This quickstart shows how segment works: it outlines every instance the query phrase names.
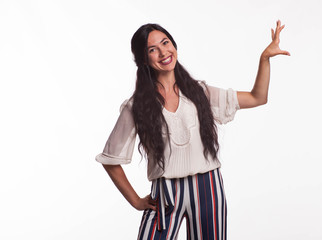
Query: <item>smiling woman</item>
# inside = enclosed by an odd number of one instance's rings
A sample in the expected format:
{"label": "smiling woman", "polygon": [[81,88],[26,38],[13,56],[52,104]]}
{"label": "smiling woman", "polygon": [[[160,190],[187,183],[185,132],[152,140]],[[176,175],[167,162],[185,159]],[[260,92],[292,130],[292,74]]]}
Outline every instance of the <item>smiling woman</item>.
{"label": "smiling woman", "polygon": [[157,30],[153,30],[149,35],[148,40],[148,61],[150,66],[156,70],[157,70],[158,74],[165,74],[165,72],[170,72],[174,70],[176,63],[177,57],[177,53],[176,49],[173,45],[172,43],[163,32]]}
{"label": "smiling woman", "polygon": [[[290,55],[287,51],[279,50],[279,34],[284,27],[278,20],[276,30],[272,30],[272,43],[262,52],[257,76],[253,89],[249,92],[238,92],[231,89],[227,90],[209,86],[204,82],[193,79],[180,63],[177,58],[177,45],[171,35],[163,28],[156,24],[147,24],[140,27],[132,37],[131,45],[137,67],[137,76],[136,87],[132,97],[122,104],[119,118],[107,141],[102,153],[96,156],[96,160],[101,163],[117,187],[133,207],[144,211],[137,239],[176,239],[183,218],[187,218],[187,239],[206,239],[226,240],[226,202],[218,155],[219,146],[218,141],[217,124],[224,124],[234,119],[237,109],[255,107],[267,102],[267,97],[270,74],[270,67],[269,58],[279,54]],[[148,161],[148,179],[152,182],[151,193],[145,197],[140,198],[129,183],[120,164],[130,164],[137,134],[139,138],[139,152],[145,155]]]}

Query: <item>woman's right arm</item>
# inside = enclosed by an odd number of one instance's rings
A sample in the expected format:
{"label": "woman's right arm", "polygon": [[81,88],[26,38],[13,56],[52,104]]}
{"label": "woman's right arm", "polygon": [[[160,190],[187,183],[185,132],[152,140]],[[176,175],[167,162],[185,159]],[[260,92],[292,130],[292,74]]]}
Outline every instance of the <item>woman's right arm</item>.
{"label": "woman's right arm", "polygon": [[131,108],[131,101],[125,101],[122,105],[120,111],[120,115],[106,143],[102,153],[96,156],[96,160],[102,164],[104,168],[111,178],[115,185],[126,199],[132,206],[138,210],[143,210],[149,208],[155,210],[155,201],[153,201],[149,195],[143,198],[140,198],[131,185],[128,180],[120,164],[127,164],[131,162],[132,155],[134,149],[136,136],[134,123]]}
{"label": "woman's right arm", "polygon": [[115,185],[126,199],[132,206],[138,210],[144,210],[149,208],[155,210],[156,210],[156,203],[155,201],[151,199],[150,194],[143,198],[140,198],[131,185],[126,176],[121,165],[110,165],[102,164],[104,168],[114,183]]}

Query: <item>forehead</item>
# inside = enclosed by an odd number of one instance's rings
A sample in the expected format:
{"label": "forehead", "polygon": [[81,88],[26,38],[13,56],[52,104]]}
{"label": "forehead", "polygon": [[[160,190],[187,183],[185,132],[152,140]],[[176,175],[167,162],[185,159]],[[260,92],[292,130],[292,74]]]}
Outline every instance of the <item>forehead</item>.
{"label": "forehead", "polygon": [[163,32],[156,30],[154,30],[149,34],[147,44],[148,46],[155,45],[161,42],[164,38],[168,38]]}

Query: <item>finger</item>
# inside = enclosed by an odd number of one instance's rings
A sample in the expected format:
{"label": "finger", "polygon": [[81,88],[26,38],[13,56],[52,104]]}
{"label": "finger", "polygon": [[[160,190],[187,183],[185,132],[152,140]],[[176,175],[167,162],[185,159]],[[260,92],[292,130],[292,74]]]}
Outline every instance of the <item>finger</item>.
{"label": "finger", "polygon": [[277,32],[280,33],[285,26],[286,25],[282,25],[282,26],[278,28]]}
{"label": "finger", "polygon": [[156,206],[151,205],[150,208],[155,211],[157,210],[156,207]]}
{"label": "finger", "polygon": [[147,199],[150,201],[157,201],[155,200],[150,196],[152,195],[147,195]]}
{"label": "finger", "polygon": [[148,208],[149,208],[155,211],[157,210],[155,205],[149,204],[148,203]]}
{"label": "finger", "polygon": [[153,198],[149,195],[147,196],[146,197],[148,201],[148,204],[155,205],[157,204],[157,200],[151,199]]}
{"label": "finger", "polygon": [[271,28],[271,36],[273,41],[274,39],[274,34],[275,36],[273,28]]}
{"label": "finger", "polygon": [[282,49],[281,54],[290,56],[290,53],[287,51],[283,50]]}
{"label": "finger", "polygon": [[284,29],[285,25],[286,24],[282,25],[281,28],[280,26],[277,32],[276,33],[276,39],[279,39],[280,35],[280,32]]}
{"label": "finger", "polygon": [[278,20],[276,25],[275,34],[274,38],[276,39],[277,36],[278,38],[278,31],[280,27],[281,23],[280,20]]}
{"label": "finger", "polygon": [[148,204],[155,205],[157,204],[157,201],[152,199],[151,198],[148,202],[150,203]]}

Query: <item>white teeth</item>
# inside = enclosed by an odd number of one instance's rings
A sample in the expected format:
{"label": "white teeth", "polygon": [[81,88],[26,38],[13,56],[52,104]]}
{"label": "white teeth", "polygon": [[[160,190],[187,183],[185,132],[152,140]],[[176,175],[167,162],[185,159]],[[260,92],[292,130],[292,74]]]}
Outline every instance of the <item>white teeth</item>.
{"label": "white teeth", "polygon": [[166,63],[165,64],[170,62],[171,58],[171,56],[166,59],[162,61],[162,63]]}

